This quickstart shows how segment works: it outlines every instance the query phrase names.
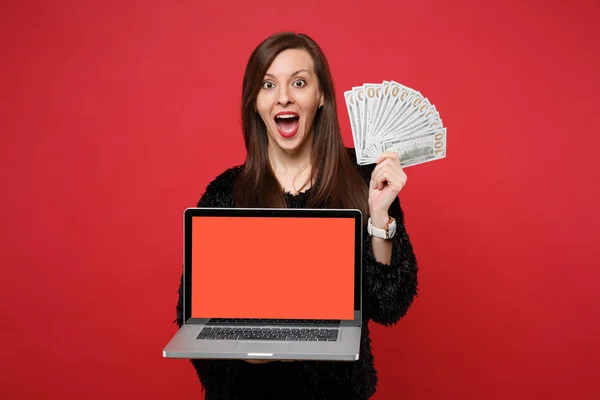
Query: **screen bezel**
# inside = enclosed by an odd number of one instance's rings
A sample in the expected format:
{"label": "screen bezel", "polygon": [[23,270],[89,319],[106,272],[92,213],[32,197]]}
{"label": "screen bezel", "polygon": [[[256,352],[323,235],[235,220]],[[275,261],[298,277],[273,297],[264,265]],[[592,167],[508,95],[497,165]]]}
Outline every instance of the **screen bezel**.
{"label": "screen bezel", "polygon": [[[344,325],[360,326],[362,322],[362,270],[363,218],[360,210],[354,209],[301,209],[279,208],[204,208],[192,207],[184,210],[184,263],[183,296],[183,320],[185,324],[198,323],[206,323],[210,318],[191,318],[191,307],[192,258],[192,218],[199,216],[244,217],[252,216],[257,217],[300,218],[346,218],[354,220],[355,234],[355,248],[354,299],[354,319],[345,319],[339,320]],[[311,320],[302,320],[309,324]]]}

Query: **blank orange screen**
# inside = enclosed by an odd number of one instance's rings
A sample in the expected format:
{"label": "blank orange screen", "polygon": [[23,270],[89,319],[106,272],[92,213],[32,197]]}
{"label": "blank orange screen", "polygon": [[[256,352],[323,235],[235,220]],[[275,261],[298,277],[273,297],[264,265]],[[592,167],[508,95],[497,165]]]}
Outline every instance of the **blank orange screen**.
{"label": "blank orange screen", "polygon": [[192,218],[192,293],[191,297],[192,317],[199,318],[354,319],[354,301],[355,221],[350,218],[275,218],[202,216]]}

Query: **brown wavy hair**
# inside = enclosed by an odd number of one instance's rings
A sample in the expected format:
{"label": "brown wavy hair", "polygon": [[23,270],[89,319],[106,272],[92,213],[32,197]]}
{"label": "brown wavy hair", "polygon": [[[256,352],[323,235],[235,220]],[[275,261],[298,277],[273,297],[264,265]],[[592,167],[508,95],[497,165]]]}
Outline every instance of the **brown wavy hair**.
{"label": "brown wavy hair", "polygon": [[243,80],[241,112],[244,141],[247,152],[246,160],[234,188],[234,198],[239,207],[286,207],[285,192],[275,176],[268,157],[268,143],[266,127],[259,114],[254,111],[254,106],[266,72],[279,52],[290,49],[304,49],[312,56],[315,71],[324,99],[323,107],[317,110],[313,124],[311,159],[311,174],[309,182],[315,182],[308,193],[307,208],[350,208],[362,210],[363,218],[368,215],[368,188],[365,180],[351,158],[343,143],[337,113],[337,108],[333,80],[327,60],[320,47],[308,35],[289,32],[281,32],[268,37],[253,51],[248,61]]}

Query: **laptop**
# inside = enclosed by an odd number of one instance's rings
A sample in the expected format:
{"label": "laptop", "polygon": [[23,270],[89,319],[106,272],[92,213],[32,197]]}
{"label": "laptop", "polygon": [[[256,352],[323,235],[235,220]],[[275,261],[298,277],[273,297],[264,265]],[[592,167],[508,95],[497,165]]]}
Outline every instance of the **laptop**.
{"label": "laptop", "polygon": [[193,359],[239,359],[356,361],[359,357],[362,320],[362,213],[358,210],[346,209],[208,208],[189,208],[184,210],[184,248],[183,325],[174,335],[163,350],[163,357]]}

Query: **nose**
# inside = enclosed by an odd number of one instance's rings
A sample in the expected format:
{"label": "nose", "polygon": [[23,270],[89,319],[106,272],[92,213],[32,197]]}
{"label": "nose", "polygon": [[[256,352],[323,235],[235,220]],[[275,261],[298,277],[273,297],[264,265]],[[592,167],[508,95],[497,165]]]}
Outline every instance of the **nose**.
{"label": "nose", "polygon": [[285,106],[292,102],[292,96],[290,92],[288,87],[286,85],[282,85],[280,88],[279,92],[278,103],[281,105]]}

